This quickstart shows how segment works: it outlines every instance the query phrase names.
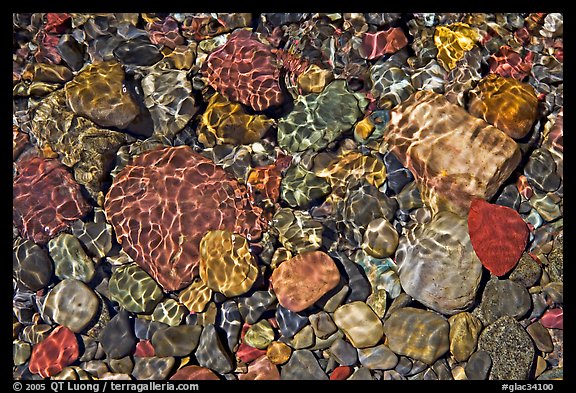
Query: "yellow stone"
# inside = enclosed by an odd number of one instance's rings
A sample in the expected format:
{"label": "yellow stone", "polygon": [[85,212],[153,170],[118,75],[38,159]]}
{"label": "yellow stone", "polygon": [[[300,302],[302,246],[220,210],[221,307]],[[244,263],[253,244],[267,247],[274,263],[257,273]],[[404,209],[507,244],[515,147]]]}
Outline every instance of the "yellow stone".
{"label": "yellow stone", "polygon": [[241,236],[225,230],[217,230],[207,232],[202,239],[200,243],[200,276],[209,288],[213,290],[221,293],[228,297],[238,296],[247,292],[251,287],[255,281],[258,275],[258,269],[256,261],[250,252],[249,244],[245,238]]}
{"label": "yellow stone", "polygon": [[458,22],[453,24],[435,27],[434,42],[438,50],[437,60],[442,67],[448,71],[452,70],[456,66],[456,62],[462,58],[466,52],[472,49],[477,41],[481,38],[479,34],[467,24]]}
{"label": "yellow stone", "polygon": [[267,348],[266,355],[271,362],[276,365],[280,365],[286,363],[290,358],[292,353],[292,349],[286,344],[278,341],[272,341]]}
{"label": "yellow stone", "polygon": [[369,116],[356,123],[354,127],[354,134],[356,139],[365,140],[369,138],[373,132],[375,128],[375,126],[372,122]]}
{"label": "yellow stone", "polygon": [[321,93],[324,89],[327,84],[334,80],[334,76],[332,72],[328,70],[320,68],[318,65],[313,64],[304,72],[298,76],[298,85],[302,90],[304,94],[315,93]]}
{"label": "yellow stone", "polygon": [[462,312],[451,316],[448,320],[450,327],[449,337],[450,339],[450,351],[458,362],[463,362],[468,360],[468,359],[476,349],[478,338],[483,327],[482,322],[474,315],[468,312]]}
{"label": "yellow stone", "polygon": [[169,50],[169,48],[165,47],[169,53],[166,53],[163,61],[167,62],[171,67],[180,70],[190,70],[195,62],[196,56],[196,45],[198,45],[194,42],[187,46],[185,45],[180,45],[176,46],[173,50]]}
{"label": "yellow stone", "polygon": [[190,311],[196,313],[203,312],[206,306],[211,299],[212,295],[212,290],[206,286],[206,285],[201,279],[197,279],[189,286],[180,292],[179,297],[180,302]]}
{"label": "yellow stone", "polygon": [[465,373],[465,369],[463,366],[459,365],[456,365],[451,371],[454,380],[468,380],[468,378]]}
{"label": "yellow stone", "polygon": [[211,98],[198,126],[198,140],[207,147],[212,147],[217,144],[230,144],[235,145],[250,144],[259,141],[270,127],[274,124],[274,120],[270,119],[263,115],[251,115],[247,113],[241,104],[230,101],[219,93],[215,93]]}
{"label": "yellow stone", "polygon": [[535,376],[536,378],[539,376],[546,370],[547,366],[546,360],[541,356],[538,356],[537,359],[535,372]]}

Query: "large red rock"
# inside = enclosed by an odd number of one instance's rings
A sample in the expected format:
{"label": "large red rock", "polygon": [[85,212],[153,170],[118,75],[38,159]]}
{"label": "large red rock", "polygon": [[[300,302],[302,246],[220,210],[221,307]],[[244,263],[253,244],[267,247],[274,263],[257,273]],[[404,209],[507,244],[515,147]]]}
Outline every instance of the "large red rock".
{"label": "large red rock", "polygon": [[330,380],[346,380],[353,372],[354,371],[352,367],[348,366],[337,366],[330,375]]}
{"label": "large red rock", "polygon": [[294,312],[299,312],[309,307],[337,285],[340,279],[340,273],[335,263],[329,255],[320,251],[313,251],[300,254],[280,264],[274,271],[271,277],[271,283],[280,304],[284,307]]}
{"label": "large red rock", "polygon": [[195,365],[189,365],[191,366],[186,366],[178,370],[169,380],[221,380],[213,371],[208,368],[203,367]]}
{"label": "large red rock", "polygon": [[512,270],[516,265],[525,249],[528,239],[529,229],[516,210],[503,206],[491,204],[481,199],[476,199],[472,201],[468,218],[468,229],[472,245],[476,254],[484,266],[494,275],[501,276]]}
{"label": "large red rock", "polygon": [[367,33],[363,36],[361,44],[359,48],[359,53],[362,58],[369,60],[377,59],[387,54],[395,53],[407,45],[408,41],[402,29],[398,27],[395,27],[373,33]]}
{"label": "large red rock", "polygon": [[29,366],[30,373],[38,374],[45,378],[50,377],[59,373],[67,366],[76,361],[79,356],[79,349],[78,342],[74,333],[69,329],[63,326],[59,326],[55,330],[51,332],[49,336],[40,343],[35,345],[32,351]]}

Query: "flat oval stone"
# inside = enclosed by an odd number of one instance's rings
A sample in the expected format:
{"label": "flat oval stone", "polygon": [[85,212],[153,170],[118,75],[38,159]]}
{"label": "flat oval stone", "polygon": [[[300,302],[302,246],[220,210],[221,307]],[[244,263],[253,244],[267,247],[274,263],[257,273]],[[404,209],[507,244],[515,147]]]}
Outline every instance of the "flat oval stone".
{"label": "flat oval stone", "polygon": [[45,287],[50,281],[53,271],[53,266],[46,250],[40,247],[30,240],[15,240],[13,247],[13,275],[17,281],[21,283],[32,291],[36,291]]}
{"label": "flat oval stone", "polygon": [[212,290],[208,287],[206,285],[203,280],[199,279],[193,281],[190,285],[180,292],[179,297],[180,302],[185,305],[188,310],[195,313],[200,313],[204,311],[207,305],[210,301],[212,297]]}
{"label": "flat oval stone", "polygon": [[98,314],[100,303],[98,296],[87,285],[80,281],[73,279],[65,279],[56,285],[47,296],[44,305],[44,311],[52,320],[61,325],[65,326],[74,332],[79,333],[85,330]]}
{"label": "flat oval stone", "polygon": [[239,374],[238,377],[239,380],[280,380],[280,374],[276,365],[271,362],[266,356],[262,356],[257,359],[248,365],[248,369],[247,373]]}
{"label": "flat oval stone", "polygon": [[318,361],[311,351],[307,350],[298,350],[293,352],[291,357],[287,364],[282,367],[281,374],[281,380],[328,380],[328,377],[319,365]]}
{"label": "flat oval stone", "polygon": [[94,262],[86,254],[77,238],[67,233],[62,233],[57,237],[50,240],[48,244],[48,248],[55,265],[55,275],[61,279],[72,278],[87,283],[91,281],[95,274]]}
{"label": "flat oval stone", "polygon": [[223,230],[208,231],[201,240],[200,245],[200,276],[207,286],[213,290],[221,293],[228,297],[232,297],[240,295],[248,291],[255,281],[258,276],[258,270],[256,261],[250,252],[250,248],[246,239],[239,235]]}
{"label": "flat oval stone", "polygon": [[484,266],[494,275],[501,276],[509,272],[518,262],[525,249],[528,240],[529,230],[526,224],[517,211],[504,206],[494,205],[480,199],[474,199],[471,204],[468,219],[468,229],[472,245],[476,254]]}
{"label": "flat oval stone", "polygon": [[489,380],[502,380],[507,379],[524,380],[528,379],[529,373],[535,358],[535,352],[533,342],[520,323],[510,316],[503,316],[485,328],[480,335],[478,345],[478,350],[487,352],[490,356],[492,360],[492,367],[489,376]]}
{"label": "flat oval stone", "polygon": [[[312,347],[315,343],[315,338],[313,329],[310,325],[306,325],[289,340],[286,342],[295,350],[308,348]],[[282,336],[281,340],[286,340],[286,338]]]}
{"label": "flat oval stone", "polygon": [[292,165],[285,172],[281,182],[281,198],[292,207],[303,209],[309,208],[312,203],[324,197],[330,193],[331,188],[328,182],[323,178],[318,176],[313,172],[307,170],[300,165]]}
{"label": "flat oval stone", "polygon": [[136,313],[148,313],[152,311],[163,295],[161,288],[158,285],[147,273],[135,264],[127,264],[120,267],[113,272],[109,282],[109,288],[112,299],[118,302],[122,307],[128,311]]}
{"label": "flat oval stone", "polygon": [[277,365],[281,365],[287,362],[290,358],[292,354],[292,349],[286,344],[278,341],[274,341],[269,344],[266,351],[266,355],[272,363]]}
{"label": "flat oval stone", "polygon": [[434,216],[429,222],[416,225],[401,238],[395,257],[401,284],[405,292],[421,303],[442,314],[451,315],[470,308],[473,305],[480,282],[482,271],[482,265],[475,253],[469,238],[467,225],[465,220],[448,211],[442,211]]}
{"label": "flat oval stone", "polygon": [[428,365],[432,364],[449,350],[450,343],[449,336],[449,324],[445,318],[433,312],[417,309],[410,307],[404,307],[394,311],[384,323],[384,333],[386,336],[386,342],[389,348],[397,354],[408,356],[415,359],[420,360]]}
{"label": "flat oval stone", "polygon": [[540,351],[545,352],[551,352],[555,349],[550,334],[546,328],[545,328],[538,320],[527,327],[526,330],[534,342],[536,346]]}
{"label": "flat oval stone", "polygon": [[301,311],[311,306],[325,294],[336,286],[340,280],[340,273],[335,263],[329,255],[320,251],[312,251],[300,254],[284,262],[273,271],[271,278],[271,283],[280,304],[290,310],[296,312]]}
{"label": "flat oval stone", "polygon": [[261,320],[256,324],[252,325],[246,332],[244,338],[244,342],[249,345],[256,348],[261,349],[266,349],[270,343],[274,340],[274,331],[270,324],[267,320]]}
{"label": "flat oval stone", "polygon": [[207,368],[195,365],[191,365],[180,368],[174,375],[170,377],[170,380],[220,380],[220,378],[211,370]]}
{"label": "flat oval stone", "polygon": [[363,249],[371,255],[377,258],[384,258],[393,255],[398,245],[399,239],[398,233],[394,227],[384,218],[378,218],[369,223],[364,234]]}
{"label": "flat oval stone", "polygon": [[131,354],[135,348],[137,340],[133,329],[133,325],[126,310],[121,309],[118,314],[111,319],[102,330],[99,336],[99,340],[105,352],[109,358],[116,359],[122,358]]}
{"label": "flat oval stone", "polygon": [[202,328],[201,326],[195,325],[179,325],[157,330],[152,337],[151,342],[154,348],[155,356],[162,357],[174,356],[175,357],[183,357],[188,355],[197,348]]}
{"label": "flat oval stone", "polygon": [[450,351],[454,357],[459,362],[465,362],[476,349],[478,337],[483,327],[482,322],[472,314],[467,312],[463,312],[454,315],[449,318],[448,321],[450,325],[450,331],[449,335],[450,339]]}
{"label": "flat oval stone", "polygon": [[137,380],[166,380],[170,374],[175,364],[175,357],[135,357],[135,361],[134,368],[131,375]]}
{"label": "flat oval stone", "polygon": [[231,372],[234,367],[232,358],[222,343],[216,330],[213,324],[208,324],[202,331],[197,349],[195,355],[200,366],[206,367],[221,374],[225,374]]}
{"label": "flat oval stone", "polygon": [[44,340],[33,347],[29,365],[30,372],[37,374],[45,378],[50,377],[59,373],[67,366],[75,362],[79,355],[79,348],[77,339],[73,332],[64,326],[59,326]]}
{"label": "flat oval stone", "polygon": [[164,323],[170,326],[176,326],[180,325],[183,320],[188,313],[183,305],[179,303],[173,299],[165,299],[157,304],[152,313],[152,320],[157,322]]}
{"label": "flat oval stone", "polygon": [[357,349],[353,347],[350,343],[342,339],[337,339],[339,340],[334,341],[330,347],[330,351],[331,355],[340,365],[345,366],[353,366],[358,360],[358,353]]}
{"label": "flat oval stone", "polygon": [[305,316],[299,314],[281,306],[282,305],[278,305],[275,316],[281,333],[284,337],[289,338],[293,337],[299,331],[308,323],[309,319]]}
{"label": "flat oval stone", "polygon": [[381,370],[393,369],[398,363],[398,356],[393,352],[384,344],[381,344],[373,347],[358,349],[358,359],[363,366],[372,370],[376,369]]}
{"label": "flat oval stone", "polygon": [[499,318],[506,315],[511,316],[519,320],[523,318],[530,309],[532,304],[530,295],[524,286],[509,280],[502,280],[492,279],[486,284],[479,307],[480,312],[479,317],[484,320],[485,324],[489,324],[495,321]]}
{"label": "flat oval stone", "polygon": [[356,348],[364,348],[373,346],[381,340],[383,335],[383,330],[382,323],[378,317],[370,307],[364,303],[359,301],[341,305],[334,313],[333,318],[336,325],[343,331],[346,336]]}
{"label": "flat oval stone", "polygon": [[353,368],[348,366],[339,366],[334,369],[330,375],[330,380],[346,380],[353,372]]}

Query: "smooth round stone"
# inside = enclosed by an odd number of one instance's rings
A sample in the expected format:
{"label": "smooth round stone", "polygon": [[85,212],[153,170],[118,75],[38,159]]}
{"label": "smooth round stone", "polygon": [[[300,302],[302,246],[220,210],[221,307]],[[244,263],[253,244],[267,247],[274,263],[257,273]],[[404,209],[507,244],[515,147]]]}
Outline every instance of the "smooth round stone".
{"label": "smooth round stone", "polygon": [[109,321],[100,333],[99,340],[105,352],[109,358],[118,359],[130,355],[135,348],[137,340],[133,329],[133,325],[126,311],[121,309],[118,314]]}
{"label": "smooth round stone", "polygon": [[428,307],[443,314],[452,315],[469,308],[473,305],[480,282],[482,271],[482,264],[476,255],[470,241],[466,220],[448,211],[441,211],[429,221],[422,224],[417,224],[402,237],[395,255],[398,273],[402,287],[407,294]]}
{"label": "smooth round stone", "polygon": [[182,321],[188,313],[185,307],[173,299],[167,299],[158,303],[152,313],[152,320],[158,322],[164,323],[170,326],[176,326],[180,325]]}
{"label": "smooth round stone", "polygon": [[188,355],[197,348],[202,328],[196,325],[179,325],[157,330],[152,337],[151,342],[154,348],[155,356],[162,357],[172,356],[179,357],[187,356]]}
{"label": "smooth round stone", "polygon": [[[309,348],[313,346],[315,342],[314,332],[311,326],[307,325],[294,335],[294,337],[288,341],[289,345],[296,350],[302,349]],[[280,339],[285,339],[284,337]]]}
{"label": "smooth round stone", "polygon": [[337,327],[328,313],[322,311],[315,314],[309,315],[309,320],[316,336],[321,339],[325,339],[337,331]]}
{"label": "smooth round stone", "polygon": [[256,291],[249,296],[237,299],[238,309],[243,319],[249,324],[253,324],[257,322],[265,311],[269,309],[272,304],[276,301],[276,297],[272,290],[266,291]]}
{"label": "smooth round stone", "polygon": [[84,362],[80,364],[81,368],[85,371],[92,375],[94,377],[99,378],[103,373],[108,372],[109,372],[109,369],[107,365],[104,361],[100,360],[92,360],[90,361]]}
{"label": "smooth round stone", "polygon": [[31,354],[31,346],[29,343],[19,340],[14,340],[13,343],[13,361],[16,366],[24,364],[29,358]]}
{"label": "smooth round stone", "polygon": [[266,349],[270,343],[274,340],[274,331],[270,323],[266,320],[262,320],[257,323],[251,326],[246,332],[244,338],[244,342],[249,345],[256,348],[261,349]]}
{"label": "smooth round stone", "polygon": [[98,314],[100,303],[98,296],[85,284],[79,280],[71,279],[65,279],[56,285],[47,296],[44,305],[44,313],[57,323],[67,327],[75,333],[80,333],[91,323]]}
{"label": "smooth round stone", "polygon": [[524,286],[510,280],[504,280],[492,279],[486,284],[479,307],[480,312],[478,316],[487,325],[495,321],[499,318],[506,315],[511,316],[519,320],[523,318],[530,309],[532,304],[530,295]]}
{"label": "smooth round stone", "polygon": [[410,374],[413,365],[411,360],[407,357],[403,356],[399,356],[399,360],[395,368],[395,372],[396,371],[403,376],[406,376]]}
{"label": "smooth round stone", "polygon": [[258,276],[258,270],[256,261],[250,252],[250,248],[246,239],[242,236],[223,230],[208,231],[201,240],[200,245],[200,276],[207,286],[213,290],[221,293],[228,297],[233,297],[246,293],[252,286]]}
{"label": "smooth round stone", "polygon": [[551,336],[546,328],[538,321],[537,321],[527,327],[526,330],[534,342],[536,346],[540,351],[549,353],[553,351],[554,347]]}
{"label": "smooth round stone", "polygon": [[393,255],[398,245],[399,239],[398,234],[394,227],[384,218],[378,218],[369,223],[364,234],[363,249],[372,256],[378,258],[384,258]]}
{"label": "smooth round stone", "polygon": [[503,316],[485,328],[480,335],[478,345],[479,351],[486,351],[490,356],[492,360],[492,367],[489,376],[489,380],[524,380],[528,379],[529,372],[535,359],[535,354],[534,345],[531,338],[521,325],[512,316]]}
{"label": "smooth round stone", "polygon": [[284,337],[289,338],[293,337],[296,333],[300,331],[309,321],[307,317],[291,311],[288,309],[278,305],[275,316],[281,333]]}
{"label": "smooth round stone", "polygon": [[180,368],[169,380],[220,380],[220,378],[211,370],[207,368],[195,365],[191,365]]}
{"label": "smooth round stone", "polygon": [[308,308],[339,283],[340,279],[340,273],[335,263],[329,255],[320,251],[310,251],[298,255],[280,264],[273,272],[270,281],[280,304],[291,311],[298,312]]}
{"label": "smooth round stone", "polygon": [[358,351],[348,342],[341,339],[334,341],[330,347],[330,352],[332,356],[340,365],[345,366],[351,366],[355,364],[358,360]]}
{"label": "smooth round stone", "polygon": [[94,262],[87,256],[78,239],[70,234],[62,233],[57,237],[50,240],[48,244],[50,255],[55,265],[55,275],[61,279],[71,278],[79,280],[85,283],[90,282],[94,276],[95,272]]}
{"label": "smooth round stone", "polygon": [[476,349],[478,337],[483,327],[482,322],[476,317],[467,311],[451,316],[448,320],[450,327],[449,338],[450,336],[450,351],[458,362],[465,362]]}
{"label": "smooth round stone", "polygon": [[552,155],[549,151],[543,148],[539,148],[532,152],[524,168],[524,174],[531,185],[545,192],[552,192],[558,189],[561,183],[561,179],[556,170],[556,164]]}
{"label": "smooth round stone", "polygon": [[128,311],[136,313],[150,313],[161,299],[163,295],[162,290],[159,286],[145,271],[135,264],[129,264],[121,266],[113,272],[109,282],[109,287],[112,300],[117,301],[122,307]]}
{"label": "smooth round stone", "polygon": [[396,354],[408,356],[430,365],[446,353],[449,349],[450,342],[449,337],[449,324],[445,318],[433,312],[418,309],[410,307],[404,307],[394,311],[384,323],[384,334],[386,335],[388,347]]}
{"label": "smooth round stone", "polygon": [[38,374],[44,378],[52,376],[61,372],[63,368],[73,363],[78,359],[79,353],[79,347],[77,339],[73,332],[65,326],[57,326],[47,338],[40,343],[34,346],[30,357],[29,368],[30,372],[34,374]]}
{"label": "smooth round stone", "polygon": [[180,292],[179,297],[180,302],[190,311],[195,313],[199,313],[204,311],[207,305],[210,301],[212,297],[212,291],[201,279],[197,279],[189,286]]}
{"label": "smooth round stone", "polygon": [[200,366],[206,367],[221,374],[225,374],[230,372],[234,369],[233,360],[232,358],[221,341],[217,332],[213,324],[208,324],[202,331],[197,349],[195,355]]}
{"label": "smooth round stone", "polygon": [[247,372],[242,374],[239,374],[238,379],[241,380],[280,380],[280,374],[276,365],[271,362],[266,356],[262,356],[257,359],[249,364]]}
{"label": "smooth round stone", "polygon": [[334,369],[330,375],[330,380],[346,380],[353,372],[353,368],[348,366],[339,366]]}
{"label": "smooth round stone", "polygon": [[47,252],[32,241],[28,240],[18,240],[14,242],[13,253],[13,275],[16,280],[31,290],[36,291],[45,287],[50,281],[53,271],[53,266]]}
{"label": "smooth round stone", "polygon": [[111,371],[115,373],[124,374],[131,374],[134,367],[134,363],[131,356],[126,356],[119,359],[108,359],[108,365]]}
{"label": "smooth round stone", "polygon": [[134,368],[131,375],[137,380],[166,380],[170,374],[175,364],[175,357],[135,357],[135,361]]}
{"label": "smooth round stone", "polygon": [[452,376],[454,380],[468,380],[468,378],[466,375],[465,371],[465,367],[460,365],[456,365],[458,366],[453,367],[451,371]]}
{"label": "smooth round stone", "polygon": [[378,317],[369,306],[362,302],[357,301],[351,303],[345,304],[339,307],[334,313],[333,318],[335,323],[344,333],[351,342],[354,347],[359,348],[364,348],[376,345],[382,339],[383,333],[382,323]]}
{"label": "smooth round stone", "polygon": [[272,363],[277,365],[281,365],[287,362],[290,358],[292,354],[292,349],[286,344],[278,341],[274,341],[269,344],[266,351],[266,355]]}
{"label": "smooth round stone", "polygon": [[283,366],[281,370],[281,380],[328,380],[328,377],[319,365],[318,361],[311,351],[307,350],[299,350],[294,351],[288,363]]}
{"label": "smooth round stone", "polygon": [[358,359],[363,366],[372,370],[377,369],[382,370],[393,369],[398,363],[398,356],[385,345],[383,344],[377,346],[368,348],[358,349]]}
{"label": "smooth round stone", "polygon": [[527,288],[528,288],[536,284],[540,278],[542,274],[542,270],[539,264],[531,257],[525,251],[516,266],[509,275],[509,279]]}

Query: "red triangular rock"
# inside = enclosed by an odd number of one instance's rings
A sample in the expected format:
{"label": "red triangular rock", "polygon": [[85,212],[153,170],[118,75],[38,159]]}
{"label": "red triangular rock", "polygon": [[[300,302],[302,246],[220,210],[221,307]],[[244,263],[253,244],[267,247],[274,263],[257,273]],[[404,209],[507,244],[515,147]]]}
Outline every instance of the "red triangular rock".
{"label": "red triangular rock", "polygon": [[60,326],[51,332],[49,336],[41,342],[35,345],[32,351],[29,366],[30,373],[38,374],[45,378],[55,375],[61,372],[63,368],[71,364],[76,361],[79,355],[79,346],[75,334],[69,329],[63,326]]}
{"label": "red triangular rock", "polygon": [[516,210],[507,207],[488,203],[481,199],[474,199],[471,204],[468,220],[468,229],[473,248],[483,265],[494,275],[501,276],[512,270],[516,265],[526,247],[529,231],[527,226]]}

